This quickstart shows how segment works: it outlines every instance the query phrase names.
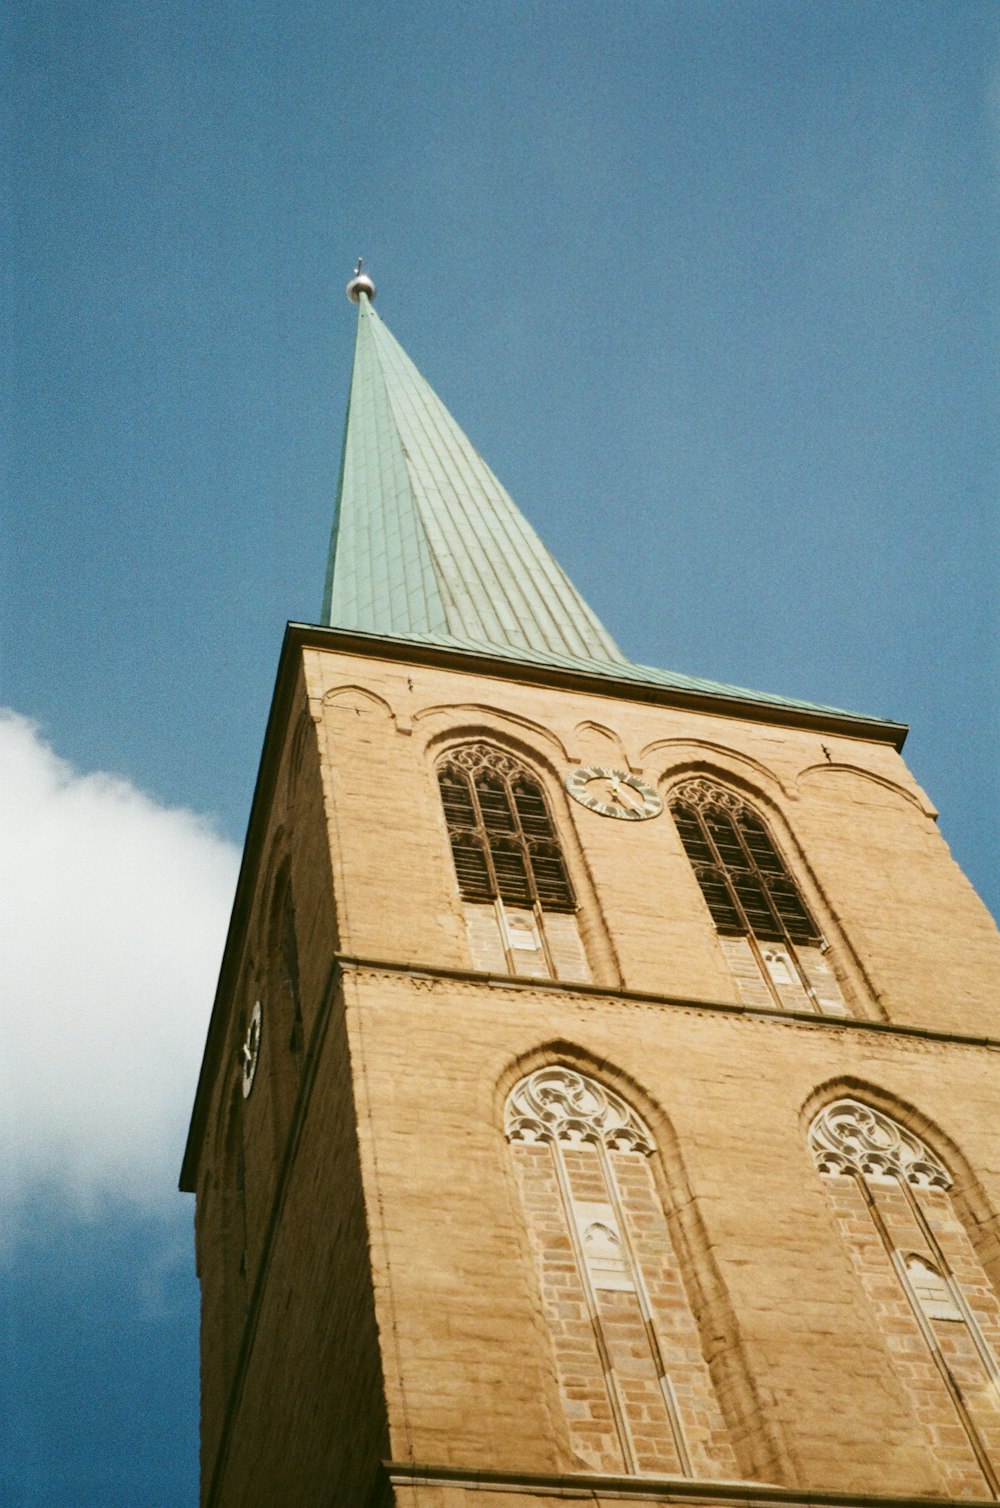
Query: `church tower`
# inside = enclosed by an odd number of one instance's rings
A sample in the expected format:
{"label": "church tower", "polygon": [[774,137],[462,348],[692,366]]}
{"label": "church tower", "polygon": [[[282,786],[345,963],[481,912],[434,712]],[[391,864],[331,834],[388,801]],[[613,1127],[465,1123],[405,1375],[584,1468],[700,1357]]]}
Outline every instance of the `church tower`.
{"label": "church tower", "polygon": [[637,665],[625,658],[375,312],[372,281],[356,275],[357,341],[322,625],[288,625],[180,1184],[194,1193],[202,1300],[202,1501],[206,1508],[556,1508],[566,1504],[911,1504],[1000,1498],[1000,1123],[997,1118],[997,931],[940,838],[933,807],[900,758],[905,728],[888,722]]}

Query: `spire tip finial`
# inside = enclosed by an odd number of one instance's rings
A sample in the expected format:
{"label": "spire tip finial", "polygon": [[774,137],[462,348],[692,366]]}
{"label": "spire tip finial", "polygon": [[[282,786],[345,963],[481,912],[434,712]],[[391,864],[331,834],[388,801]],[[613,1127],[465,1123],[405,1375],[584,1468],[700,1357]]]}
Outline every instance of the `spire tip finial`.
{"label": "spire tip finial", "polygon": [[370,301],[374,300],[376,290],[374,282],[368,274],[362,272],[363,258],[359,257],[357,263],[354,274],[346,288],[347,296],[352,302],[359,303],[363,292]]}

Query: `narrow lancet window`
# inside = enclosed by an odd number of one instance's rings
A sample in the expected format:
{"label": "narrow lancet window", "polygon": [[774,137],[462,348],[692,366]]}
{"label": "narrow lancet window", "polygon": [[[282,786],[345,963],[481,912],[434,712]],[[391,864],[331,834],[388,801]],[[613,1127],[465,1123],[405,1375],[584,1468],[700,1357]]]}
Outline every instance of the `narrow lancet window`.
{"label": "narrow lancet window", "polygon": [[822,934],[761,817],[739,796],[700,777],[682,784],[671,797],[670,810],[744,1001],[752,1005],[816,1011],[839,1015],[849,1014],[828,957]]}
{"label": "narrow lancet window", "polygon": [[516,1085],[507,1102],[505,1129],[514,1157],[553,1347],[570,1440],[584,1468],[595,1471],[711,1477],[736,1476],[735,1459],[724,1426],[650,1166],[654,1145],[649,1129],[624,1100],[594,1080],[564,1065],[540,1069]]}
{"label": "narrow lancet window", "polygon": [[438,766],[438,778],[474,966],[492,972],[583,980],[590,978],[578,928],[576,900],[546,798],[539,780],[511,755],[484,743],[457,749]]}
{"label": "narrow lancet window", "polygon": [[826,1107],[814,1120],[809,1134],[812,1154],[854,1266],[916,1415],[924,1426],[952,1495],[962,1497],[1000,1494],[1000,1309],[981,1263],[953,1206],[951,1174],[918,1135],[864,1103],[846,1097]]}

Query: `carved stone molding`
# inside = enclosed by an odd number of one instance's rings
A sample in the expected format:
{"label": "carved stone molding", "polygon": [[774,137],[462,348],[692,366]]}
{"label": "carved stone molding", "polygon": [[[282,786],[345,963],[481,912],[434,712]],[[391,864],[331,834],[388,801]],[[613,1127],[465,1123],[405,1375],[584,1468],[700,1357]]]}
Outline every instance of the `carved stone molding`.
{"label": "carved stone molding", "polygon": [[568,1067],[557,1065],[539,1069],[518,1084],[508,1098],[505,1121],[507,1139],[517,1142],[603,1143],[608,1150],[635,1151],[649,1156],[654,1150],[653,1138],[639,1116],[614,1092]]}
{"label": "carved stone molding", "polygon": [[951,1187],[952,1177],[920,1138],[877,1110],[852,1099],[843,1099],[828,1105],[813,1121],[810,1131],[810,1145],[818,1171],[827,1177],[856,1172],[867,1178],[894,1178],[904,1180],[913,1185],[946,1190]]}

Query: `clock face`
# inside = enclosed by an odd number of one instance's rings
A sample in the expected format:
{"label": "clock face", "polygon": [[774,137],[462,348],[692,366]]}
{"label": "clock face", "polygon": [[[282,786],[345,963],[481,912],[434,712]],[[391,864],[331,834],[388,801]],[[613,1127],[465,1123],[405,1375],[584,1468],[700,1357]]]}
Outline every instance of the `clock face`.
{"label": "clock face", "polygon": [[261,1047],[262,1019],[262,1006],[259,999],[255,1004],[248,1023],[246,1035],[242,1049],[242,1091],[244,1099],[248,1097],[252,1088],[258,1064]]}
{"label": "clock face", "polygon": [[565,778],[566,789],[573,798],[589,809],[601,815],[626,821],[640,821],[656,817],[663,809],[663,802],[659,794],[636,776],[623,771],[594,766],[574,769]]}

